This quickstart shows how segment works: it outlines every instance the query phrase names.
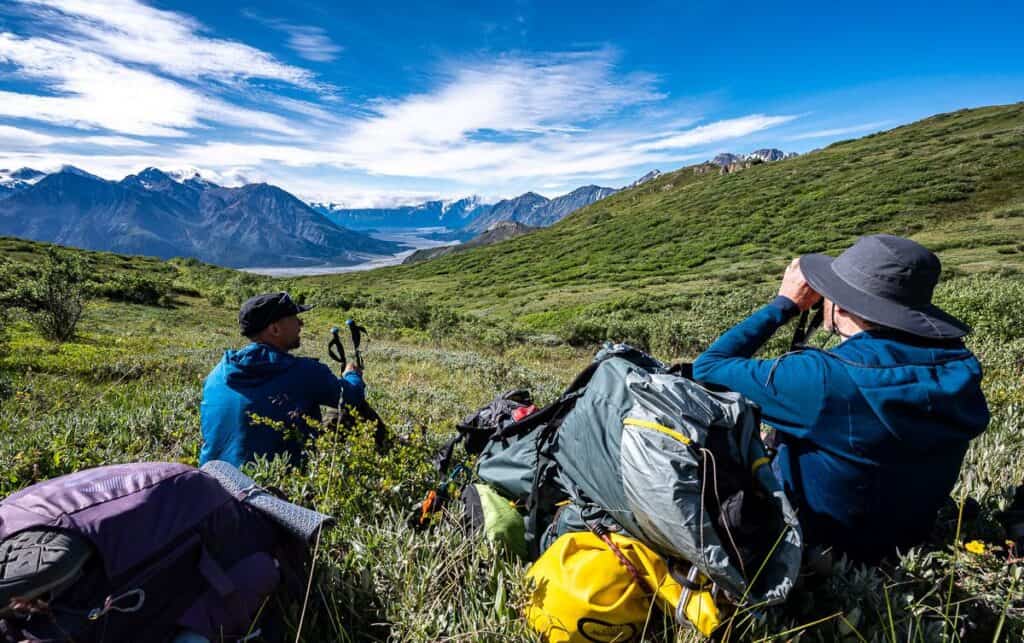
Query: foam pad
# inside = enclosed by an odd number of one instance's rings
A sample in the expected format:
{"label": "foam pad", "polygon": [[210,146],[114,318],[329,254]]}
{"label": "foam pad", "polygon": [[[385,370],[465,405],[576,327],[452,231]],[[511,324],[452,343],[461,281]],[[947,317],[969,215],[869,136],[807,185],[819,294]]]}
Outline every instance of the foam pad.
{"label": "foam pad", "polygon": [[201,470],[215,479],[229,492],[262,512],[290,532],[307,542],[311,542],[321,527],[335,525],[335,520],[330,516],[305,508],[282,499],[260,487],[249,477],[228,462],[213,460],[202,466]]}

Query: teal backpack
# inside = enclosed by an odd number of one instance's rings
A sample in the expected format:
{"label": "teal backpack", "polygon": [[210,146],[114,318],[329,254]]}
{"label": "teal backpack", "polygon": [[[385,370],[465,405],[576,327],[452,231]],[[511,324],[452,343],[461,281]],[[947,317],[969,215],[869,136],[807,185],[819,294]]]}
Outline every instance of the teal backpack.
{"label": "teal backpack", "polygon": [[[536,559],[559,535],[571,531],[617,532],[642,541],[693,579],[701,577],[721,590],[729,602],[767,604],[783,602],[796,580],[802,555],[802,533],[792,506],[772,472],[769,455],[759,435],[760,421],[757,407],[737,393],[710,389],[685,376],[685,369],[670,368],[654,358],[627,345],[606,345],[557,400],[541,409],[516,417],[516,410],[533,402],[524,395],[496,399],[458,426],[469,455],[476,455],[475,477],[495,490],[523,517],[525,549],[530,560]],[[450,483],[468,477],[468,470],[462,467]],[[421,507],[420,518],[430,514]]]}

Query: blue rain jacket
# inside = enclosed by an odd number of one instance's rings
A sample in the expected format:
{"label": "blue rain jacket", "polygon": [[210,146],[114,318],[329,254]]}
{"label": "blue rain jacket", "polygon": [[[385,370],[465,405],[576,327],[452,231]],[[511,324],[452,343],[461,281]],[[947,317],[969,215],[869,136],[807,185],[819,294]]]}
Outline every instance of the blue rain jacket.
{"label": "blue rain jacket", "polygon": [[694,362],[694,378],[741,393],[760,405],[764,422],[778,431],[779,447],[774,466],[786,489],[796,503],[808,542],[833,545],[858,560],[873,561],[897,548],[919,543],[927,537],[938,511],[955,484],[970,440],[986,430],[990,414],[980,386],[982,375],[980,363],[960,340],[927,340],[889,330],[860,332],[830,351],[804,350],[770,360],[752,359],[753,354],[784,324],[800,311],[790,299],[781,296],[721,336]]}
{"label": "blue rain jacket", "polygon": [[297,357],[260,343],[252,343],[237,351],[227,351],[205,380],[201,410],[201,425],[203,440],[199,464],[216,459],[240,466],[260,455],[271,457],[286,453],[293,465],[301,465],[303,442],[316,434],[306,419],[321,420],[320,406],[337,406],[340,398],[348,405],[357,405],[365,399],[365,385],[359,373],[351,372],[340,379],[334,375],[328,366],[313,358]]}

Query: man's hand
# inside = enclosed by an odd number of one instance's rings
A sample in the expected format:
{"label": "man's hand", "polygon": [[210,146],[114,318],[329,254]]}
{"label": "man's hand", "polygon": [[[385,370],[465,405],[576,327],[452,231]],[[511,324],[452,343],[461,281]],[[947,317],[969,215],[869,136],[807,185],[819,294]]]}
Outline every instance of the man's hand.
{"label": "man's hand", "polygon": [[355,372],[362,376],[362,372],[355,363],[349,362],[344,370],[343,375],[344,375],[350,372]]}
{"label": "man's hand", "polygon": [[799,265],[799,258],[794,258],[787,268],[778,294],[786,297],[795,303],[802,312],[808,310],[821,299],[821,295],[812,289],[804,277]]}

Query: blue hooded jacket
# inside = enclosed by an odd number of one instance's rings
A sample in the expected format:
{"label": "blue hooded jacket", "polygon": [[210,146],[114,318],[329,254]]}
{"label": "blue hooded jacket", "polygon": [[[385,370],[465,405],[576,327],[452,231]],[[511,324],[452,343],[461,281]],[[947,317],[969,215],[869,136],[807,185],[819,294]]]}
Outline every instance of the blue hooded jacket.
{"label": "blue hooded jacket", "polygon": [[897,548],[917,544],[927,537],[939,509],[954,487],[970,440],[986,430],[990,414],[980,386],[982,375],[980,363],[960,340],[928,340],[889,330],[860,332],[830,351],[804,350],[773,360],[752,359],[753,354],[784,324],[800,311],[789,298],[780,297],[721,336],[694,364],[694,378],[742,393],[760,406],[764,422],[778,431],[779,447],[774,467],[799,509],[799,517],[809,542],[834,545],[858,560],[873,561]]}
{"label": "blue hooded jacket", "polygon": [[205,380],[201,410],[202,446],[199,464],[216,459],[240,466],[260,455],[271,457],[284,452],[295,466],[301,465],[303,443],[316,434],[306,419],[321,420],[320,406],[337,406],[340,398],[347,405],[359,405],[365,398],[365,385],[359,373],[350,372],[340,379],[334,375],[328,366],[313,358],[297,357],[260,343],[252,343],[237,351],[227,351]]}

